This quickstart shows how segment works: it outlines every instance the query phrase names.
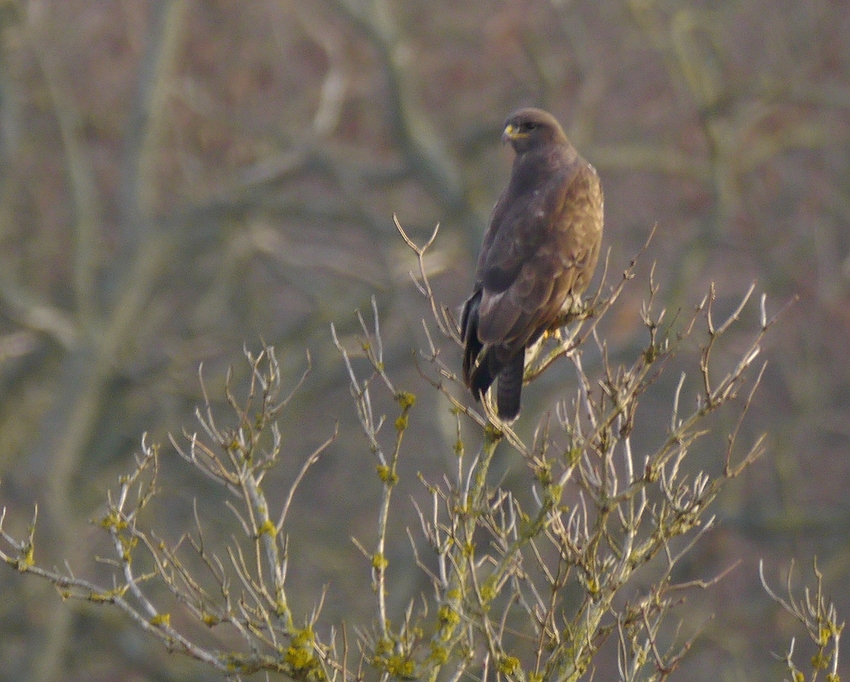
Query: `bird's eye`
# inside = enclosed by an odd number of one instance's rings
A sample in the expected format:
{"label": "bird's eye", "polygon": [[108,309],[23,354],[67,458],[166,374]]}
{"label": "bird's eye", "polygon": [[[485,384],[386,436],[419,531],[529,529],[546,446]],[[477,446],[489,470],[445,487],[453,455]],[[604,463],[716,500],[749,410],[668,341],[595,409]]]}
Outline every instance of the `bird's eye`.
{"label": "bird's eye", "polygon": [[530,131],[535,129],[538,127],[536,122],[528,122],[524,124],[525,128]]}

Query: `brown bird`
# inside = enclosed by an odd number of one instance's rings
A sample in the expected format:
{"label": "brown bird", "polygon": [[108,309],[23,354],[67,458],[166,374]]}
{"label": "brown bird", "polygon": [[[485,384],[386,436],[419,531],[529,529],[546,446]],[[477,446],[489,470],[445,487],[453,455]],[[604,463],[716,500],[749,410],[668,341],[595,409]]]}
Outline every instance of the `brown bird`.
{"label": "brown bird", "polygon": [[505,122],[502,142],[510,142],[516,154],[509,182],[498,200],[483,241],[471,297],[464,303],[460,330],[464,342],[463,379],[477,401],[498,377],[496,401],[499,418],[510,422],[519,415],[526,349],[547,331],[556,328],[590,282],[598,259],[603,226],[603,192],[596,170],[580,156],[552,115],[540,109],[526,108],[513,113]]}

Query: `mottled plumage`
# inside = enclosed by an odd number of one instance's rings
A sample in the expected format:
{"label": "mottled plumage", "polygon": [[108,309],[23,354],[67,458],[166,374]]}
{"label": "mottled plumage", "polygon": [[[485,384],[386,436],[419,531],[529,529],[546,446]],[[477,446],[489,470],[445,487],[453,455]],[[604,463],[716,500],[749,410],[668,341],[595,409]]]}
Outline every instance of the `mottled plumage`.
{"label": "mottled plumage", "polygon": [[463,365],[464,381],[478,400],[498,378],[496,401],[499,417],[509,421],[518,417],[526,348],[539,339],[547,330],[553,329],[590,282],[598,259],[603,223],[603,192],[595,169],[578,154],[553,116],[539,109],[525,108],[514,113],[506,121],[502,140],[511,144],[516,154],[508,186],[497,201],[480,253],[472,296],[464,304],[460,329],[465,346]]}

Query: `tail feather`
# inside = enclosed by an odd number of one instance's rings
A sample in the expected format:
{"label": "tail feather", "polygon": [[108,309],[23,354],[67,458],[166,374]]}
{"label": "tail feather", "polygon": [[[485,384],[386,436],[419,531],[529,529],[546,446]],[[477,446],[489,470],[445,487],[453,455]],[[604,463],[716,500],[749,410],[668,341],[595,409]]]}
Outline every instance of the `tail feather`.
{"label": "tail feather", "polygon": [[485,394],[495,380],[502,367],[495,356],[494,349],[491,347],[485,351],[478,364],[472,371],[468,379],[467,384],[476,400],[480,400],[481,396]]}
{"label": "tail feather", "polygon": [[[463,368],[463,378],[466,385],[471,389],[473,380],[473,368],[483,346],[478,337],[478,324],[479,320],[478,309],[481,296],[481,291],[474,293],[464,305],[461,322],[461,338],[464,343]],[[473,391],[477,400],[478,395]]]}
{"label": "tail feather", "polygon": [[525,355],[525,349],[523,349],[506,364],[498,376],[497,395],[496,397],[498,416],[505,421],[513,421],[518,417],[521,406],[521,396],[523,379]]}
{"label": "tail feather", "polygon": [[500,418],[506,421],[514,421],[520,412],[522,384],[524,369],[525,349],[512,356],[507,348],[491,345],[485,347],[478,337],[480,290],[464,304],[461,320],[461,338],[464,343],[463,366],[463,378],[476,400],[480,400],[498,377],[496,397],[497,410]]}

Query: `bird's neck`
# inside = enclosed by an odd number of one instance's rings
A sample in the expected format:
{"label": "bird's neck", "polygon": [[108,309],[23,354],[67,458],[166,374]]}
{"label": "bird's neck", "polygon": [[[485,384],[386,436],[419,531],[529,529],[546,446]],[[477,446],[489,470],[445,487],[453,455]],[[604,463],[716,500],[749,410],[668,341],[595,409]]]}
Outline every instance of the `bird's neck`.
{"label": "bird's neck", "polygon": [[563,169],[567,165],[572,163],[577,155],[575,148],[568,144],[528,150],[516,156],[513,165],[510,182],[513,186],[515,192],[521,193],[531,188],[537,187],[547,178]]}

